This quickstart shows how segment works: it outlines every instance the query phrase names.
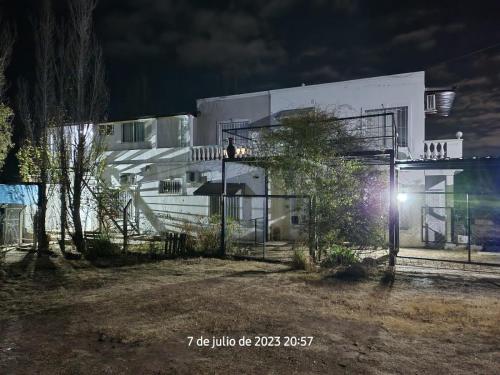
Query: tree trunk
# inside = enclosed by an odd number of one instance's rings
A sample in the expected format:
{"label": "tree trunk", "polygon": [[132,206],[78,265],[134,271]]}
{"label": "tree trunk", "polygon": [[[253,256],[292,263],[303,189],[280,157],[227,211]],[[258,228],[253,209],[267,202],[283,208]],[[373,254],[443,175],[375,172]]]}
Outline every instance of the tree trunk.
{"label": "tree trunk", "polygon": [[73,221],[73,231],[72,238],[77,251],[83,254],[85,247],[83,232],[83,228],[80,214],[83,183],[83,175],[81,171],[79,159],[83,157],[83,153],[80,153],[80,146],[77,151],[77,164],[79,161],[79,164],[75,166],[73,186],[73,192],[71,208],[71,213]]}
{"label": "tree trunk", "polygon": [[61,252],[65,255],[66,250],[65,246],[66,242],[66,227],[67,223],[66,206],[66,193],[65,188],[64,188],[61,183],[60,202],[61,207],[60,216],[60,240],[59,244]]}
{"label": "tree trunk", "polygon": [[46,190],[47,184],[43,182],[38,185],[38,203],[37,226],[37,234],[36,232],[37,240],[37,250],[39,254],[46,253],[49,249],[49,244],[48,237],[46,231],[46,227],[45,223],[46,219],[47,203],[47,195]]}

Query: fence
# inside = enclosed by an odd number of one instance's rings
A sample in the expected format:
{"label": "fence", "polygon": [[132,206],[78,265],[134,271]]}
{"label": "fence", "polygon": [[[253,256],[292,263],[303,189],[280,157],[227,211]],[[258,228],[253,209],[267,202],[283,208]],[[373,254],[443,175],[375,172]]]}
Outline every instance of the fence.
{"label": "fence", "polygon": [[427,258],[437,260],[473,263],[500,264],[500,212],[499,195],[491,194],[481,194],[430,192],[408,192],[400,194],[399,205],[400,248],[399,256],[410,258]]}

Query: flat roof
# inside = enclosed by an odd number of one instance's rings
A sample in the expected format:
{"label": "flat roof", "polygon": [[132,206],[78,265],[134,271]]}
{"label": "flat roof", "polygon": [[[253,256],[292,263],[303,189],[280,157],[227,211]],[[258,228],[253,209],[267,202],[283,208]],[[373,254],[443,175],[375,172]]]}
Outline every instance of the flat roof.
{"label": "flat roof", "polygon": [[323,87],[331,85],[339,85],[352,82],[360,82],[358,83],[373,81],[378,80],[381,78],[402,78],[414,75],[421,74],[425,74],[425,71],[418,71],[414,72],[411,72],[380,76],[363,78],[351,80],[338,81],[307,85],[307,84],[299,86],[294,86],[286,88],[273,89],[269,90],[238,94],[205,98],[197,99],[197,103],[202,102],[208,102],[226,99],[231,99],[246,98],[264,95],[268,95],[272,92],[276,92],[306,88],[314,88]]}
{"label": "flat roof", "polygon": [[142,120],[146,120],[162,118],[174,117],[183,116],[189,116],[196,117],[193,113],[187,112],[182,112],[178,113],[164,114],[144,115],[135,117],[120,118],[112,119],[102,122],[98,123],[102,125],[108,124],[121,123],[129,121]]}

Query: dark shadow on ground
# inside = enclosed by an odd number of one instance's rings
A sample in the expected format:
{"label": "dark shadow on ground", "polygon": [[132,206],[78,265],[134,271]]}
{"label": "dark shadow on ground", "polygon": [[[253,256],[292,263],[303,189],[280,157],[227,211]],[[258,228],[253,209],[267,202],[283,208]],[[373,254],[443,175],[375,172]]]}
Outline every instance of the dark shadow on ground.
{"label": "dark shadow on ground", "polygon": [[285,268],[284,269],[269,271],[259,270],[255,270],[243,271],[234,273],[227,275],[222,276],[224,277],[256,277],[263,276],[271,274],[274,274],[287,273],[295,270],[292,268]]}
{"label": "dark shadow on ground", "polygon": [[7,280],[25,279],[29,279],[45,287],[56,287],[62,285],[64,285],[66,280],[65,273],[54,261],[57,257],[46,255],[39,255],[33,251],[29,251],[18,261],[0,266],[0,268],[5,272],[3,277]]}

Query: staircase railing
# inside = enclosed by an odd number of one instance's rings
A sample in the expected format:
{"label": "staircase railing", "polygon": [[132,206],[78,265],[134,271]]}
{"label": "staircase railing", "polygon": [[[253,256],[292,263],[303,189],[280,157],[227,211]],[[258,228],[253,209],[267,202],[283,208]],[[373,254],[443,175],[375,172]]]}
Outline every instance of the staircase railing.
{"label": "staircase railing", "polygon": [[[124,207],[119,207],[119,210],[122,215],[123,221],[123,228],[115,218],[115,214],[111,210],[104,206],[99,207],[104,211],[105,214],[124,237],[128,236],[128,226],[137,233],[139,233],[139,231],[130,218],[129,212],[128,212],[133,202],[133,198],[130,198]],[[91,194],[98,202],[100,198],[99,194],[103,194],[97,192],[84,180],[84,186],[88,189]]]}
{"label": "staircase railing", "polygon": [[[105,207],[103,206],[104,207],[100,207],[105,213],[109,218],[111,221],[120,232],[123,236],[125,234],[124,233],[123,229],[115,219],[113,213]],[[92,196],[93,196],[98,202],[100,198],[98,194],[92,189],[88,183],[84,180],[83,182],[84,186],[88,189]]]}

